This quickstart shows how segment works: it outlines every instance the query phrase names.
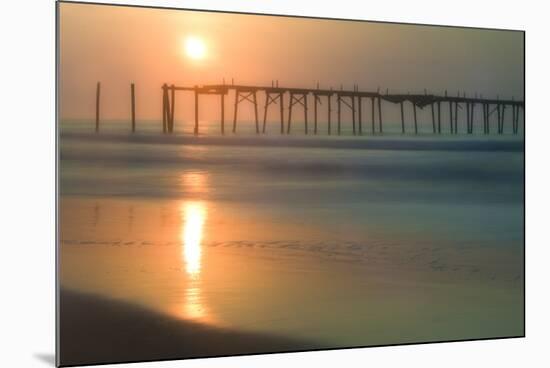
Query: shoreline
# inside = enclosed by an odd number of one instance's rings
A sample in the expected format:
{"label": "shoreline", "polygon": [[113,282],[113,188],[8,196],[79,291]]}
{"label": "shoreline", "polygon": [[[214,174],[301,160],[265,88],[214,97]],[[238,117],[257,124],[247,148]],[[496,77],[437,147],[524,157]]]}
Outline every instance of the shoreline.
{"label": "shoreline", "polygon": [[288,352],[324,348],[317,343],[261,334],[248,333],[208,326],[199,323],[180,320],[128,303],[86,293],[61,288],[59,292],[59,310],[61,315],[58,326],[60,347],[59,362],[61,366],[68,366],[84,364],[105,364],[119,362],[134,362],[163,359],[181,359],[262,353]]}

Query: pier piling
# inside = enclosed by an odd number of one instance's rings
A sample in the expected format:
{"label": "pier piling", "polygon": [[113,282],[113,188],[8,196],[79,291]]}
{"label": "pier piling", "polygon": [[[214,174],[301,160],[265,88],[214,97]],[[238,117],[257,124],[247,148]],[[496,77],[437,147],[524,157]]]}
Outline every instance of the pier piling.
{"label": "pier piling", "polygon": [[171,87],[171,102],[170,107],[169,132],[172,133],[173,133],[174,127],[174,123],[175,103],[175,87],[173,84]]}
{"label": "pier piling", "polygon": [[383,127],[382,114],[381,101],[381,97],[378,97],[378,107],[379,125],[379,132],[382,133],[383,133]]}
{"label": "pier piling", "polygon": [[132,133],[134,133],[136,129],[135,120],[135,87],[134,83],[131,83],[131,125]]}
{"label": "pier piling", "polygon": [[221,112],[221,119],[220,123],[221,125],[221,134],[224,135],[225,133],[225,94],[223,93],[220,94]]}
{"label": "pier piling", "polygon": [[405,127],[404,114],[404,110],[403,101],[401,101],[400,104],[401,122],[401,126],[402,134],[406,133],[405,132]]}
{"label": "pier piling", "polygon": [[362,135],[362,96],[358,96],[358,127],[359,135]]}
{"label": "pier piling", "polygon": [[162,87],[163,93],[163,126],[162,124],[163,133],[167,133],[168,115],[168,97],[167,86],[165,83]]}
{"label": "pier piling", "polygon": [[95,131],[96,133],[99,132],[100,109],[100,97],[101,83],[99,82],[97,82],[96,89],[96,106],[95,113],[96,111],[95,118]]}
{"label": "pier piling", "polygon": [[328,136],[329,135],[331,135],[331,114],[332,110],[331,105],[331,95],[329,95],[327,96],[328,104],[327,123]]}
{"label": "pier piling", "polygon": [[199,129],[199,116],[198,103],[199,97],[198,88],[199,87],[195,86],[194,93],[195,117],[194,134],[195,136],[198,135]]}
{"label": "pier piling", "polygon": [[417,115],[417,108],[415,103],[413,101],[413,107],[414,123],[414,127],[415,135],[418,134],[418,130]]}

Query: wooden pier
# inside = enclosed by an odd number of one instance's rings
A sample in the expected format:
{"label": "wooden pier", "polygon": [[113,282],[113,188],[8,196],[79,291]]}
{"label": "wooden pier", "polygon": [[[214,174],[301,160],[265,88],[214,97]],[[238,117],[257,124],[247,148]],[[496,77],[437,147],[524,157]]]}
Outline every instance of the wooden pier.
{"label": "wooden pier", "polygon": [[[368,131],[363,124],[363,100],[371,101],[370,134],[382,134],[384,130],[382,107],[382,102],[400,105],[401,133],[406,134],[406,106],[411,105],[415,136],[419,132],[418,109],[429,108],[431,133],[442,135],[442,110],[448,105],[448,133],[458,134],[459,113],[465,122],[464,133],[474,135],[474,123],[476,114],[482,113],[483,135],[491,134],[491,123],[496,115],[496,134],[504,134],[505,111],[512,110],[512,133],[518,135],[520,114],[524,109],[524,101],[511,99],[485,98],[476,95],[468,97],[465,93],[453,95],[446,92],[442,95],[429,94],[425,89],[423,94],[399,94],[381,93],[379,89],[375,91],[361,91],[356,84],[351,90],[328,88],[304,88],[280,87],[278,81],[273,81],[270,86],[262,86],[230,84],[222,84],[186,86],[178,86],[166,83],[162,85],[162,133],[173,134],[175,123],[174,118],[177,92],[188,92],[194,94],[194,134],[198,135],[200,131],[199,120],[200,95],[220,95],[220,133],[225,135],[225,97],[232,92],[234,97],[232,132],[237,134],[239,105],[243,103],[253,104],[254,112],[255,134],[265,133],[270,105],[279,105],[280,134],[290,134],[293,130],[293,123],[297,113],[303,112],[303,134],[310,134],[308,110],[308,96],[313,97],[313,135],[319,134],[318,108],[325,100],[327,104],[327,135],[333,134],[332,119],[332,101],[336,101],[336,134],[342,134],[342,113],[345,108],[351,113],[351,129],[353,135],[362,135]],[[132,82],[131,89],[132,132],[136,132],[135,113],[135,87]],[[96,132],[99,132],[100,96],[100,85],[98,81],[96,91]],[[263,117],[262,126],[260,131],[259,113],[260,105],[258,94],[263,98]],[[285,101],[287,105],[287,118],[285,123]]]}

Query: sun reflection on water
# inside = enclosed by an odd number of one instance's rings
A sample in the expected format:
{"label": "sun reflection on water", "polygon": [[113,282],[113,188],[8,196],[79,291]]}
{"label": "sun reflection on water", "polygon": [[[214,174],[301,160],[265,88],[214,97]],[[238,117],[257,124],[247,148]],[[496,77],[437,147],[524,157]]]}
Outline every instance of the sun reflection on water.
{"label": "sun reflection on water", "polygon": [[[207,206],[205,201],[201,200],[182,201],[180,209],[181,217],[181,235],[182,259],[185,271],[188,277],[184,294],[183,304],[180,313],[183,313],[184,318],[196,320],[203,322],[211,322],[211,317],[206,309],[202,292],[202,280],[201,273],[203,265],[203,248],[204,229],[207,216]],[[184,192],[192,197],[201,196],[208,193],[208,173],[200,171],[187,171],[182,174],[180,183]]]}
{"label": "sun reflection on water", "polygon": [[201,267],[203,227],[206,217],[206,206],[201,202],[184,202],[182,214],[183,218],[182,236],[183,256],[186,271],[191,277],[196,278],[200,275]]}
{"label": "sun reflection on water", "polygon": [[181,237],[182,245],[182,259],[184,264],[185,270],[189,277],[188,283],[184,293],[183,309],[182,311],[185,318],[199,320],[206,320],[208,315],[203,302],[203,298],[201,294],[201,280],[200,276],[202,263],[202,245],[204,226],[207,212],[206,205],[202,202],[194,201],[196,202],[184,202],[181,209],[182,223]]}

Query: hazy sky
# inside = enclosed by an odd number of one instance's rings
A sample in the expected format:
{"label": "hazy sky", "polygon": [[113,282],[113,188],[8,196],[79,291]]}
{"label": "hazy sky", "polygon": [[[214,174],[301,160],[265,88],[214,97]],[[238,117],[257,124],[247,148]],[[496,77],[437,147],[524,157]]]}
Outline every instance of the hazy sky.
{"label": "hazy sky", "polygon": [[[351,88],[356,82],[362,90],[388,89],[392,92],[423,92],[424,88],[433,93],[464,91],[468,94],[480,93],[485,96],[523,99],[523,33],[515,32],[325,20],[154,9],[62,3],[60,7],[60,97],[62,118],[90,118],[94,116],[95,84],[102,81],[102,117],[107,118],[127,118],[129,114],[129,83],[136,83],[137,114],[140,119],[161,119],[161,87],[163,83],[186,85],[222,83],[222,77],[229,83],[233,77],[237,84],[271,84],[271,80],[278,79],[281,86],[315,87],[318,81],[321,87]],[[203,40],[206,50],[205,59],[193,60],[184,51],[185,39],[191,35]],[[176,119],[192,117],[191,95],[178,100]],[[218,117],[220,108],[201,108],[201,118]],[[212,97],[204,97],[206,107]]]}

